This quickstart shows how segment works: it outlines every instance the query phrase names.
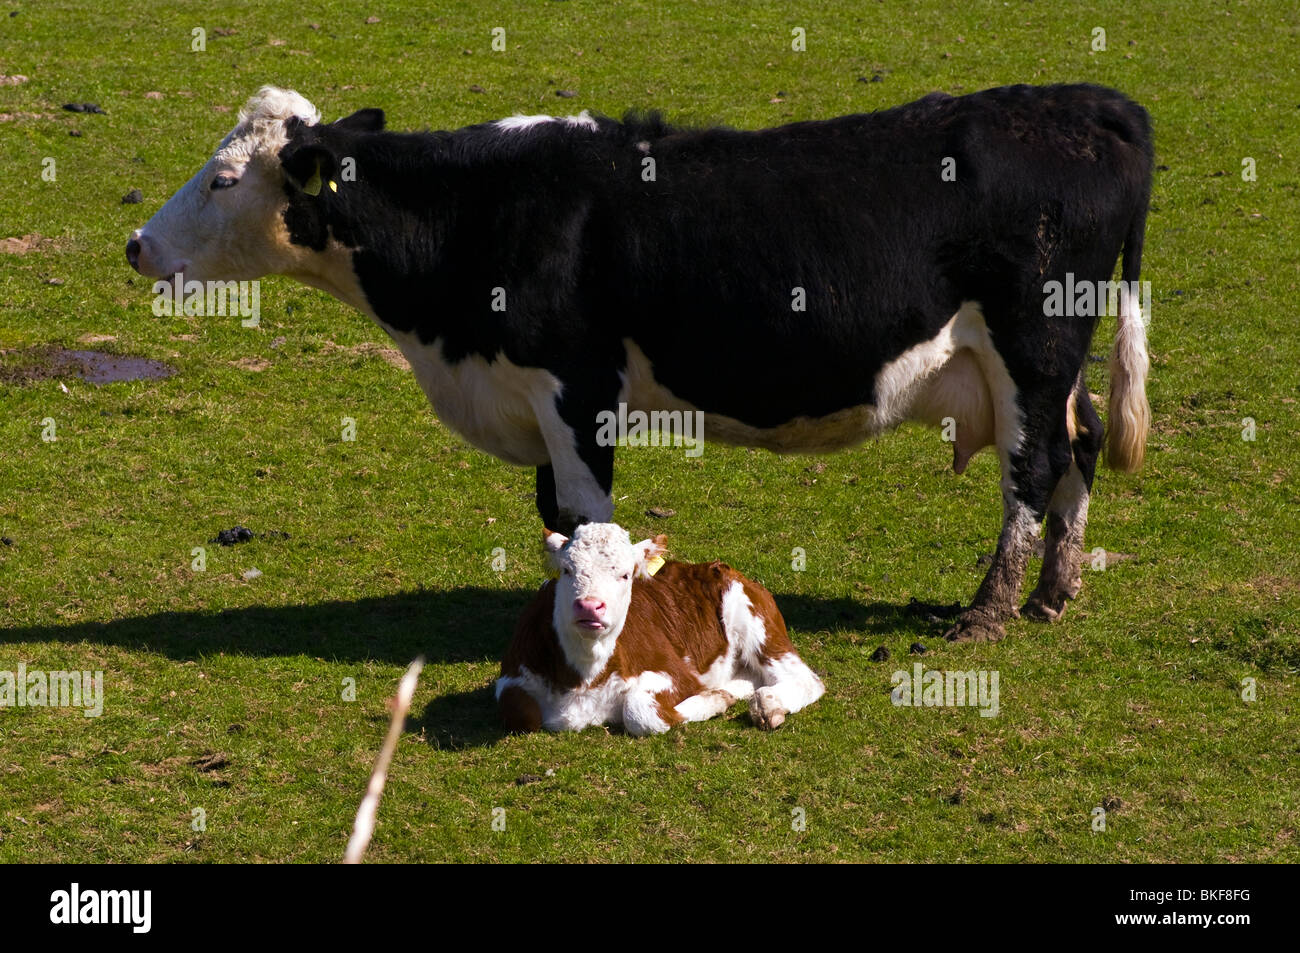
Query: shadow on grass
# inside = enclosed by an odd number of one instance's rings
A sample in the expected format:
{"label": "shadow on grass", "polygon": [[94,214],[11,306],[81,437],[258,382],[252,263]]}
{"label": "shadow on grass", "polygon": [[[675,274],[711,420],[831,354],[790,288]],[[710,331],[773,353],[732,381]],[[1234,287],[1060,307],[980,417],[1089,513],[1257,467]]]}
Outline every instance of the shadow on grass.
{"label": "shadow on grass", "polygon": [[[270,657],[302,655],[333,661],[375,661],[404,665],[422,653],[429,663],[485,662],[502,658],[516,621],[535,591],[464,588],[447,591],[420,591],[376,598],[279,607],[254,607],[215,611],[165,612],[110,621],[0,629],[0,644],[89,642],[160,654],[176,660],[190,660],[218,654]],[[862,604],[846,598],[827,599],[787,593],[776,598],[797,639],[800,632],[850,630],[895,637],[939,637],[944,629],[912,607],[881,602]],[[498,719],[492,684],[469,690],[440,694],[420,714],[407,717],[406,730],[423,734],[431,746],[455,750],[491,746],[507,736]]]}
{"label": "shadow on grass", "polygon": [[847,598],[829,599],[804,595],[778,593],[775,597],[789,628],[793,631],[796,643],[800,634],[825,630],[832,632],[846,630],[887,638],[942,640],[944,632],[950,627],[959,607],[918,603],[898,604],[879,601],[864,604]]}
{"label": "shadow on grass", "polygon": [[[0,628],[0,644],[91,642],[156,653],[178,660],[191,660],[220,653],[269,657],[303,655],[334,661],[376,661],[403,665],[422,653],[430,663],[480,662],[501,659],[519,616],[535,590],[502,590],[471,587],[444,591],[419,591],[374,598],[288,606],[166,612],[102,622]],[[830,599],[798,594],[776,594],[777,601],[791,629],[800,632],[849,630],[885,636],[941,636],[946,623],[929,618],[924,608],[876,601],[864,604],[845,598]]]}
{"label": "shadow on grass", "polygon": [[468,748],[489,747],[508,736],[498,716],[493,684],[489,684],[471,690],[440,694],[430,701],[420,716],[408,716],[405,727],[407,732],[424,734],[426,742],[434,748],[459,751]]}
{"label": "shadow on grass", "polygon": [[304,655],[332,661],[376,661],[404,665],[422,653],[430,663],[480,662],[499,659],[505,651],[516,621],[535,590],[497,590],[471,587],[446,591],[419,591],[374,598],[277,607],[253,607],[213,611],[165,612],[104,622],[0,628],[0,643],[72,643],[84,641],[156,653],[178,660],[189,660],[220,653],[269,657]]}

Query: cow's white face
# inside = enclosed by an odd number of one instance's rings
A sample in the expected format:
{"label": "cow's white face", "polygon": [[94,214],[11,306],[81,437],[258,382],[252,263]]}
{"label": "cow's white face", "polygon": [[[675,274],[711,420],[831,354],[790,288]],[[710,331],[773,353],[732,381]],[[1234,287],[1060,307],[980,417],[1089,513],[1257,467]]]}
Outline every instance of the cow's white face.
{"label": "cow's white face", "polygon": [[545,543],[551,565],[561,573],[556,590],[553,620],[557,633],[588,639],[616,638],[625,623],[630,604],[634,576],[645,573],[647,562],[665,551],[663,535],[633,545],[626,530],[613,523],[589,523],[578,526],[571,539],[557,533],[547,531]]}
{"label": "cow's white face", "polygon": [[294,117],[311,126],[319,121],[317,108],[296,92],[266,86],[241,109],[239,122],[200,171],[163,205],[144,227],[133,233],[127,247],[128,261],[144,276],[168,279],[180,271],[186,280],[240,280],[293,271],[304,250],[290,244],[282,213],[289,202],[285,192],[285,176],[278,154],[290,138],[286,126]]}

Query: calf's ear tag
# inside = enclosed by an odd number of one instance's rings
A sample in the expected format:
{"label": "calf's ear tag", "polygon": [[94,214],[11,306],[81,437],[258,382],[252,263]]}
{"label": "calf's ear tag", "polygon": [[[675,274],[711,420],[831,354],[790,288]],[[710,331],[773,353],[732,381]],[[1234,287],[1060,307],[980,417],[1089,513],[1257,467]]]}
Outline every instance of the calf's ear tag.
{"label": "calf's ear tag", "polygon": [[666,561],[664,555],[657,555],[646,562],[645,570],[646,576],[653,576],[663,567]]}
{"label": "calf's ear tag", "polygon": [[322,181],[320,169],[320,160],[318,159],[316,163],[315,169],[312,175],[303,186],[303,192],[309,195],[314,196],[319,195],[322,185]]}

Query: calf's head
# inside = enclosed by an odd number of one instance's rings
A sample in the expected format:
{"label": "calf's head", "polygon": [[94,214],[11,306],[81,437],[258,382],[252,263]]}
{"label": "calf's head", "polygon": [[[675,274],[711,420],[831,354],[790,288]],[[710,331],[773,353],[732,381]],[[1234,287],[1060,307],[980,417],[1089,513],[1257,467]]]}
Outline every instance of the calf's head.
{"label": "calf's head", "polygon": [[383,129],[383,111],[368,108],[331,124],[320,124],[318,110],[297,92],[265,86],[242,108],[237,125],[223,140],[208,162],[142,227],[132,234],[125,250],[129,264],[146,277],[170,278],[179,271],[186,280],[244,280],[276,273],[308,276],[321,263],[310,260],[323,249],[323,241],[312,246],[292,239],[285,217],[291,206],[320,199],[320,178],[313,178],[320,154],[333,154],[320,148],[322,138],[348,136]]}
{"label": "calf's head", "polygon": [[634,576],[647,576],[647,563],[665,552],[663,535],[634,544],[625,530],[616,524],[587,523],[577,527],[572,538],[550,531],[546,532],[545,543],[551,566],[561,573],[556,590],[553,622],[558,634],[584,639],[616,638],[624,626],[630,604]]}

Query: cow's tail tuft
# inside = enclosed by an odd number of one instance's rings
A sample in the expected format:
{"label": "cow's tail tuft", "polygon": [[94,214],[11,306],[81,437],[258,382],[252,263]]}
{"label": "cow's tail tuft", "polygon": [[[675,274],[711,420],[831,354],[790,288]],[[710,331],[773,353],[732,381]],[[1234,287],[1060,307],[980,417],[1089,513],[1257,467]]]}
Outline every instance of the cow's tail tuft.
{"label": "cow's tail tuft", "polygon": [[1150,424],[1150,409],[1146,394],[1146,383],[1149,367],[1146,333],[1146,324],[1149,318],[1142,310],[1139,281],[1145,214],[1136,215],[1125,242],[1121,270],[1122,288],[1119,300],[1118,326],[1109,362],[1110,384],[1108,407],[1108,437],[1106,458],[1109,468],[1128,473],[1136,472],[1142,466]]}

